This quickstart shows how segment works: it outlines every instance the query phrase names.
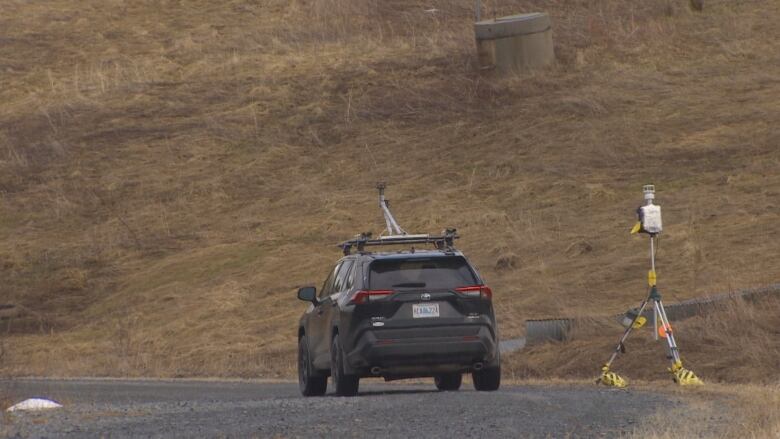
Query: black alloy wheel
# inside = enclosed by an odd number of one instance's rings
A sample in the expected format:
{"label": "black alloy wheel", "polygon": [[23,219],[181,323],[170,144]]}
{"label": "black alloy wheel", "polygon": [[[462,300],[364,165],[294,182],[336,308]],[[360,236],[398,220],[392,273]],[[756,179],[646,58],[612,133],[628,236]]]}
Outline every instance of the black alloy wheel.
{"label": "black alloy wheel", "polygon": [[298,374],[299,388],[303,396],[321,396],[325,394],[327,387],[327,376],[316,373],[311,362],[308,349],[307,337],[304,335],[299,339],[298,354]]}
{"label": "black alloy wheel", "polygon": [[483,369],[479,371],[473,371],[472,374],[473,382],[475,390],[480,391],[495,391],[500,387],[501,373],[500,365],[496,367]]}
{"label": "black alloy wheel", "polygon": [[331,375],[336,395],[341,396],[353,396],[357,395],[359,386],[359,377],[356,375],[348,375],[344,373],[344,363],[343,353],[338,339],[338,335],[335,335],[331,347]]}

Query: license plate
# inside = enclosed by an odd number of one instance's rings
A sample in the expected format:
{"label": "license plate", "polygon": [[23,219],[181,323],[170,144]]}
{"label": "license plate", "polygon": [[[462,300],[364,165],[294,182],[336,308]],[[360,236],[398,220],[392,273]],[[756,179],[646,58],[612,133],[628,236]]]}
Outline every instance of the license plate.
{"label": "license plate", "polygon": [[413,318],[424,318],[439,317],[439,303],[432,303],[428,304],[413,304]]}

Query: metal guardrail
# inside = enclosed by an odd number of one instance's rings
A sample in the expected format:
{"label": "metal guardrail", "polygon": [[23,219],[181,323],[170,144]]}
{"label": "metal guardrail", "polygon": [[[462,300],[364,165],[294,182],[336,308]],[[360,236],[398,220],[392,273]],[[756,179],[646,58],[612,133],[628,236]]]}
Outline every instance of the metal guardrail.
{"label": "metal guardrail", "polygon": [[526,320],[526,346],[552,341],[567,341],[575,319],[569,318],[561,318],[559,319]]}
{"label": "metal guardrail", "polygon": [[499,349],[501,353],[509,353],[517,351],[522,349],[525,347],[526,341],[525,337],[518,338],[511,339],[499,341]]}

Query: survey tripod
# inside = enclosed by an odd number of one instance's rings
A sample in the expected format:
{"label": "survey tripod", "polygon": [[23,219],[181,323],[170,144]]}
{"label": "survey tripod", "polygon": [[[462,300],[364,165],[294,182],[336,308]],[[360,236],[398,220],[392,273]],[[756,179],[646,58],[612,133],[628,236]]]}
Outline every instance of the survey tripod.
{"label": "survey tripod", "polygon": [[666,339],[669,358],[672,364],[669,370],[672,374],[675,382],[681,385],[694,385],[703,383],[693,372],[683,367],[678,347],[657,286],[656,261],[656,252],[658,235],[662,229],[661,222],[660,207],[652,203],[654,196],[654,186],[647,184],[644,188],[646,204],[638,209],[639,220],[630,233],[645,233],[649,235],[650,249],[650,270],[648,274],[648,281],[649,293],[636,312],[630,312],[626,315],[630,317],[625,331],[609,359],[602,367],[602,372],[596,383],[617,387],[624,387],[628,384],[623,378],[610,370],[612,364],[620,353],[625,353],[625,342],[633,330],[641,328],[646,322],[644,315],[645,310],[648,306],[652,306],[653,314],[654,336],[657,341],[659,336]]}

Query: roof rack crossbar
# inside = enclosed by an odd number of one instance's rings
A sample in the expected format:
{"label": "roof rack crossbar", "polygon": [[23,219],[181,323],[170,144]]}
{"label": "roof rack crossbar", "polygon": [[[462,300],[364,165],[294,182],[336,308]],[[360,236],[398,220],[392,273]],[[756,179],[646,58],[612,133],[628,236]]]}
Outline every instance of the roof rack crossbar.
{"label": "roof rack crossbar", "polygon": [[433,244],[437,249],[454,251],[454,240],[459,238],[456,229],[452,228],[446,230],[440,235],[416,234],[418,235],[396,235],[382,236],[377,239],[372,239],[372,233],[362,233],[357,235],[355,239],[345,241],[339,244],[345,255],[349,255],[353,247],[356,247],[359,252],[363,252],[366,246],[377,246],[407,244]]}

